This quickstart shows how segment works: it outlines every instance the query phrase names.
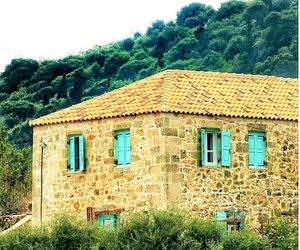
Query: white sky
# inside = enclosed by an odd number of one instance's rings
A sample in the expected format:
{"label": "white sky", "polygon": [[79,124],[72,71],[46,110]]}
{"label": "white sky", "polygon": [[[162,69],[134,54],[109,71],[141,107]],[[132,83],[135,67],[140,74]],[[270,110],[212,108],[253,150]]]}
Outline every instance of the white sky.
{"label": "white sky", "polygon": [[35,60],[59,58],[92,48],[95,45],[102,45],[130,37],[136,32],[144,33],[149,25],[154,21],[158,19],[166,21],[175,20],[176,14],[182,7],[194,2],[200,2],[209,5],[217,9],[224,0],[125,0],[31,0],[0,0],[0,72],[2,72],[7,64],[14,58],[23,57],[37,59]]}

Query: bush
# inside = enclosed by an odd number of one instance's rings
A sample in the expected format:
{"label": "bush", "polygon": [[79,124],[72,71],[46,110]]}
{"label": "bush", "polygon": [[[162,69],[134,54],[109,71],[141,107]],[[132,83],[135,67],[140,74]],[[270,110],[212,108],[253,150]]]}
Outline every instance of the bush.
{"label": "bush", "polygon": [[273,248],[284,250],[291,249],[298,249],[298,239],[297,237],[298,233],[297,226],[291,224],[286,220],[280,219],[268,224],[265,228],[264,230],[264,234],[269,238],[272,249]]}
{"label": "bush", "polygon": [[67,215],[58,215],[52,223],[45,227],[28,227],[20,229],[20,230],[8,233],[0,237],[0,250],[39,250],[41,249],[46,250],[54,250],[69,249],[67,250],[78,249],[84,250],[93,249],[98,249],[99,233],[99,228],[97,225],[88,223],[75,217]]}
{"label": "bush", "polygon": [[191,221],[188,225],[185,233],[183,239],[185,249],[195,249],[196,247],[199,249],[209,249],[210,246],[216,244],[222,240],[223,232],[222,234],[222,229],[213,221],[208,220],[204,220],[200,218],[195,218],[191,220]]}
{"label": "bush", "polygon": [[41,227],[33,228],[27,227],[18,231],[14,231],[6,234],[0,237],[0,249],[3,250],[38,250],[42,249],[46,250],[48,249],[52,249],[51,244],[51,240],[50,236],[49,229]]}
{"label": "bush", "polygon": [[75,216],[65,215],[60,215],[55,218],[54,222],[51,226],[52,230],[51,231],[51,240],[53,249],[66,249],[70,250],[75,249],[87,250],[97,246],[98,242],[99,230],[99,226],[87,222],[82,220],[77,219]]}
{"label": "bush", "polygon": [[116,249],[162,249],[175,249],[180,243],[180,237],[185,227],[185,217],[181,213],[172,211],[158,211],[154,212],[153,210],[149,212],[142,212],[133,214],[118,228],[117,232],[117,236],[118,246]]}
{"label": "bush", "polygon": [[247,231],[243,231],[241,232],[234,232],[224,239],[223,245],[223,249],[226,250],[233,250],[231,249],[238,250],[258,250],[269,249],[268,246],[268,241],[266,237],[258,235],[257,233]]}

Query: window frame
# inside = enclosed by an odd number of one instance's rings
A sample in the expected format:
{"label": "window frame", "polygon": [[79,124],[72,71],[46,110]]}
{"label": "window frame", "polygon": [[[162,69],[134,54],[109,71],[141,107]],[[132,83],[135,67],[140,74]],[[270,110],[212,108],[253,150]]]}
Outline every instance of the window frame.
{"label": "window frame", "polygon": [[[218,158],[219,154],[218,156],[218,132],[216,131],[205,131],[205,147],[204,151],[205,157],[205,165],[208,166],[214,166],[219,165]],[[208,134],[212,134],[212,148],[210,151],[208,148]],[[208,154],[211,153],[213,154],[213,160],[212,162],[208,162]]]}
{"label": "window frame", "polygon": [[[221,158],[220,160],[221,154],[221,147],[220,149],[221,141],[221,131],[220,129],[210,128],[202,128],[204,131],[205,136],[204,141],[204,145],[205,145],[204,149],[205,159],[203,164],[201,165],[208,167],[222,166],[221,165]],[[215,147],[215,150],[208,150],[207,147],[207,134],[209,134],[209,133],[213,134],[213,147]],[[207,158],[208,152],[208,151],[212,151],[213,153],[214,162],[209,162],[207,161],[208,157]]]}
{"label": "window frame", "polygon": [[[97,213],[96,218],[98,225],[104,228],[115,228],[119,222],[120,220],[120,214],[118,213],[110,213],[108,214],[98,214]],[[105,225],[105,220],[109,220],[112,221],[109,225]]]}

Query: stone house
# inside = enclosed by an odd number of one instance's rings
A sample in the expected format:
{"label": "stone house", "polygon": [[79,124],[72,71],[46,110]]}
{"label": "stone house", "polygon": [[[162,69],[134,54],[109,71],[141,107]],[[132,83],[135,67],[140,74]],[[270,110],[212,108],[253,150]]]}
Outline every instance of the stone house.
{"label": "stone house", "polygon": [[256,229],[265,221],[280,216],[287,216],[295,219],[297,215],[298,201],[297,183],[298,179],[298,114],[297,110],[298,100],[297,80],[270,76],[208,72],[177,70],[167,70],[110,92],[32,121],[34,134],[33,145],[33,222],[37,223],[50,218],[56,213],[64,211],[92,220],[96,220],[103,225],[117,222],[121,215],[133,210],[142,210],[152,207],[159,209],[174,207],[186,210],[192,214],[207,217],[214,217],[239,228],[245,222]]}

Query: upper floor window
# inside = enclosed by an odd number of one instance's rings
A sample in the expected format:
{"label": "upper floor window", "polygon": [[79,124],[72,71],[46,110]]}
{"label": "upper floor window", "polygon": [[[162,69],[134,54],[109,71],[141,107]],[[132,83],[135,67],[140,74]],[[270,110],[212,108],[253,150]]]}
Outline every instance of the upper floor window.
{"label": "upper floor window", "polygon": [[130,130],[128,129],[124,130],[122,130],[116,131],[115,136],[115,152],[116,164],[120,167],[124,167],[130,164],[131,159],[130,158]]}
{"label": "upper floor window", "polygon": [[70,135],[68,139],[68,169],[72,172],[76,172],[83,171],[85,167],[84,154],[84,137],[81,135]]}
{"label": "upper floor window", "polygon": [[248,133],[248,141],[249,161],[249,166],[252,168],[260,168],[265,166],[266,164],[266,136],[265,132],[253,131],[252,131]]}
{"label": "upper floor window", "polygon": [[201,129],[201,161],[203,166],[215,166],[219,165],[226,166],[230,166],[230,132],[228,131],[221,131],[217,129]]}

